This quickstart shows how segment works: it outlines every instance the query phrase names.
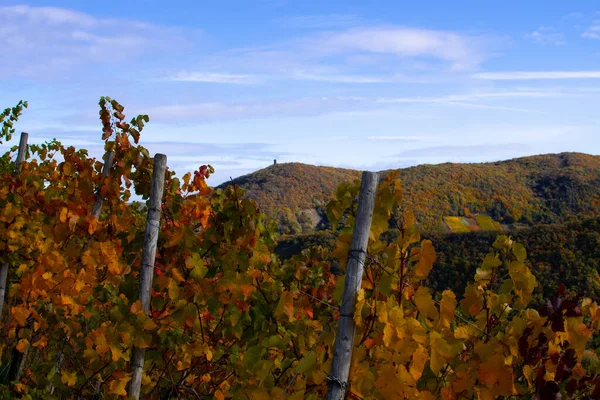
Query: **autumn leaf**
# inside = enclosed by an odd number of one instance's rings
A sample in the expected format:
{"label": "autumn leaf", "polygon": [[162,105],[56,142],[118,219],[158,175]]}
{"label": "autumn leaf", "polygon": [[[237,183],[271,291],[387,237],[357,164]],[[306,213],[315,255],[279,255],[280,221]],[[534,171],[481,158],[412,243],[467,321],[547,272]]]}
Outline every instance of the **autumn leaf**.
{"label": "autumn leaf", "polygon": [[418,251],[418,261],[415,267],[415,276],[419,279],[423,279],[427,277],[432,268],[437,256],[436,255],[435,250],[430,240],[422,240],[420,248]]}
{"label": "autumn leaf", "polygon": [[76,371],[70,372],[64,369],[61,372],[61,382],[69,387],[71,387],[75,385],[77,381],[77,375]]}
{"label": "autumn leaf", "polygon": [[288,317],[289,321],[295,321],[294,314],[294,306],[293,301],[294,301],[292,292],[287,291],[283,291],[281,295],[279,302],[276,308],[274,313],[275,317],[280,318],[284,315]]}
{"label": "autumn leaf", "polygon": [[30,344],[28,340],[24,338],[22,340],[21,338],[17,344],[16,348],[19,352],[24,353],[29,348]]}

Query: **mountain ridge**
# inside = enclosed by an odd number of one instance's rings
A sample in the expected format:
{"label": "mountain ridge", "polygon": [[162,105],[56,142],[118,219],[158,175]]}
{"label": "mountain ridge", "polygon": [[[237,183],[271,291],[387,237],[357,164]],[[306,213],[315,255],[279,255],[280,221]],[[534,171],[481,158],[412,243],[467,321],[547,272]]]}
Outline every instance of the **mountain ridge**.
{"label": "mountain ridge", "polygon": [[[381,177],[392,171],[397,171],[404,187],[405,207],[415,212],[419,225],[425,231],[442,231],[446,228],[443,217],[487,213],[496,221],[506,224],[526,224],[566,222],[583,217],[597,216],[600,203],[600,156],[583,153],[565,152],[536,155],[492,162],[423,164],[411,167],[379,171]],[[261,209],[280,222],[280,232],[284,234],[307,233],[324,226],[324,206],[333,196],[338,184],[360,178],[361,170],[293,163],[279,163],[237,178],[232,181],[244,189],[246,196],[256,201]],[[227,182],[217,187],[226,187],[233,183]]]}

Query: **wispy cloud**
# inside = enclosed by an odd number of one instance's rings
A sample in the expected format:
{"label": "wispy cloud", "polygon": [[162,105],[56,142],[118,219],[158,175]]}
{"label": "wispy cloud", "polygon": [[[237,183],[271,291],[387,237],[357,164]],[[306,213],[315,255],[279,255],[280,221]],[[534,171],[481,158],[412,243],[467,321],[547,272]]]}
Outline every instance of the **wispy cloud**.
{"label": "wispy cloud", "polygon": [[594,24],[587,29],[582,35],[582,37],[587,38],[600,40],[600,20],[594,21]]}
{"label": "wispy cloud", "polygon": [[573,79],[596,79],[600,78],[600,71],[507,71],[505,72],[496,72],[476,73],[471,75],[472,79],[487,80],[550,80]]}
{"label": "wispy cloud", "polygon": [[315,15],[293,16],[284,17],[276,19],[275,22],[286,28],[303,29],[339,28],[357,24],[360,20],[356,15],[348,14],[329,14],[327,15]]}
{"label": "wispy cloud", "polygon": [[165,79],[171,81],[192,82],[213,83],[249,85],[261,83],[265,78],[256,75],[242,74],[212,73],[206,72],[181,72],[173,76]]}
{"label": "wispy cloud", "polygon": [[[203,61],[204,65],[220,66],[227,67],[229,71],[242,71],[263,76],[267,75],[275,79],[286,79],[346,83],[378,83],[400,81],[415,78],[415,71],[419,76],[425,72],[439,79],[440,72],[462,71],[476,68],[488,58],[492,39],[486,36],[469,35],[458,32],[387,25],[378,25],[368,26],[364,26],[345,29],[332,29],[324,31],[314,31],[291,38],[240,48],[230,49],[204,57]],[[365,76],[364,70],[367,64],[370,72]]]}
{"label": "wispy cloud", "polygon": [[21,5],[19,6],[0,6],[0,48],[4,50],[3,62],[0,68],[0,77],[35,77],[42,78],[57,73],[64,73],[75,67],[92,62],[108,63],[121,61],[141,54],[169,50],[187,43],[187,39],[177,29],[161,27],[137,21],[103,18],[99,18],[85,13],[57,7],[37,7]]}
{"label": "wispy cloud", "polygon": [[450,155],[454,158],[464,159],[466,160],[492,156],[503,157],[507,154],[517,154],[525,152],[530,149],[527,145],[520,143],[483,143],[485,144],[463,145],[454,145],[434,146],[408,150],[397,154],[396,156],[401,158],[408,157],[414,158],[416,155],[420,158],[441,157],[446,159]]}
{"label": "wispy cloud", "polygon": [[563,33],[555,32],[553,28],[543,26],[538,29],[524,36],[530,39],[537,43],[545,45],[549,44],[556,45],[566,45],[565,35]]}
{"label": "wispy cloud", "polygon": [[[281,118],[297,116],[315,116],[341,112],[348,113],[372,112],[392,107],[399,104],[421,104],[425,103],[449,106],[519,112],[539,113],[543,111],[534,109],[514,107],[504,102],[499,104],[495,102],[511,99],[532,99],[592,96],[600,93],[599,88],[550,89],[529,87],[521,90],[499,91],[482,91],[436,96],[376,97],[366,96],[332,96],[283,99],[267,101],[225,102],[206,102],[187,104],[163,105],[149,108],[143,111],[152,116],[153,120],[166,121],[166,120],[191,121],[198,123],[222,120],[233,120],[263,118]],[[415,136],[370,136],[371,140],[406,140],[415,139]]]}
{"label": "wispy cloud", "polygon": [[319,51],[331,54],[337,54],[349,52],[388,54],[400,57],[428,57],[449,62],[454,69],[461,69],[476,66],[483,60],[482,48],[482,39],[471,37],[454,32],[403,27],[375,27],[373,28],[358,28],[338,33],[328,34],[316,39]]}
{"label": "wispy cloud", "polygon": [[400,80],[396,77],[395,77],[360,75],[347,75],[325,74],[321,74],[308,71],[295,71],[288,77],[294,80],[323,82],[336,83],[362,84],[379,83],[389,83]]}
{"label": "wispy cloud", "polygon": [[[420,136],[368,136],[367,138],[368,140],[383,141],[395,141],[414,142],[423,140],[424,138]],[[427,139],[431,139],[430,137]]]}
{"label": "wispy cloud", "polygon": [[311,98],[271,101],[239,102],[210,102],[181,105],[170,105],[153,107],[148,110],[148,114],[152,115],[154,119],[161,121],[168,120],[191,120],[197,122],[208,121],[279,117],[320,115],[335,111],[351,110],[359,106],[364,107],[363,99],[359,98],[327,97]]}

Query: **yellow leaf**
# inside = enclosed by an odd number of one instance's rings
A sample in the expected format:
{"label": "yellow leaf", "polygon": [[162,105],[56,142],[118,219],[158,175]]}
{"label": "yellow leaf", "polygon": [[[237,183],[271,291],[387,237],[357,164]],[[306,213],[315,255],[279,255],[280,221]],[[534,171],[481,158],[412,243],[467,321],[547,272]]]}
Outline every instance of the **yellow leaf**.
{"label": "yellow leaf", "polygon": [[68,177],[71,175],[73,171],[73,167],[72,163],[67,161],[63,165],[63,174]]}
{"label": "yellow leaf", "polygon": [[19,352],[23,353],[29,348],[30,344],[28,340],[26,339],[20,339],[16,347]]}
{"label": "yellow leaf", "polygon": [[275,317],[279,318],[286,314],[290,321],[294,321],[295,320],[294,316],[294,312],[293,295],[290,291],[284,291],[281,295],[278,305],[275,310]]}
{"label": "yellow leaf", "polygon": [[89,221],[88,229],[88,233],[91,235],[95,232],[98,224],[98,219],[94,217],[91,217]]}
{"label": "yellow leaf", "polygon": [[130,308],[130,312],[133,314],[138,314],[142,308],[141,302],[139,299],[132,304]]}
{"label": "yellow leaf", "polygon": [[417,349],[413,354],[409,372],[415,381],[418,381],[422,375],[425,365],[429,358],[428,352],[423,346],[419,345]]}
{"label": "yellow leaf", "polygon": [[440,304],[440,315],[439,326],[445,330],[449,330],[451,324],[454,320],[455,314],[456,301],[456,297],[454,293],[449,290],[445,290],[442,294],[442,298]]}
{"label": "yellow leaf", "polygon": [[65,223],[67,219],[68,209],[65,207],[64,206],[61,210],[59,218],[60,222]]}
{"label": "yellow leaf", "polygon": [[144,330],[153,330],[157,328],[157,324],[150,318],[144,315],[144,321],[142,326]]}
{"label": "yellow leaf", "polygon": [[142,375],[142,386],[146,386],[152,383],[151,377],[144,373]]}
{"label": "yellow leaf", "polygon": [[42,276],[44,280],[47,280],[51,278],[52,277],[52,273],[50,272],[45,272]]}
{"label": "yellow leaf", "polygon": [[221,390],[218,390],[214,392],[213,396],[218,400],[224,400],[225,398],[225,396]]}
{"label": "yellow leaf", "polygon": [[426,278],[431,270],[436,259],[436,255],[435,250],[430,240],[422,240],[420,248],[418,252],[418,261],[415,267],[415,276],[420,279]]}
{"label": "yellow leaf", "polygon": [[74,386],[76,384],[77,378],[77,373],[75,372],[70,372],[63,369],[61,372],[61,382],[66,385],[70,387]]}
{"label": "yellow leaf", "polygon": [[478,377],[480,382],[486,386],[493,398],[500,396],[511,396],[513,389],[513,372],[512,367],[505,364],[505,357],[501,354],[493,354],[480,364]]}
{"label": "yellow leaf", "polygon": [[181,273],[177,268],[173,268],[172,270],[172,274],[174,279],[177,283],[184,281],[185,279]]}
{"label": "yellow leaf", "polygon": [[567,323],[565,324],[568,335],[568,339],[570,346],[577,352],[578,359],[582,359],[588,342],[593,332],[583,323],[583,317],[567,317],[566,319]]}
{"label": "yellow leaf", "polygon": [[123,379],[119,380],[111,380],[109,384],[109,388],[108,392],[109,394],[113,394],[121,396],[126,396],[127,394],[126,390],[126,386],[129,380],[130,379]]}
{"label": "yellow leaf", "polygon": [[482,291],[473,284],[468,284],[465,290],[464,298],[461,302],[461,306],[463,311],[467,314],[471,316],[475,316],[481,311],[483,304],[483,298]]}
{"label": "yellow leaf", "polygon": [[78,279],[77,279],[75,283],[75,287],[76,291],[81,291],[85,286],[85,282]]}
{"label": "yellow leaf", "polygon": [[432,321],[437,321],[439,318],[439,313],[437,309],[429,291],[426,287],[421,286],[417,290],[415,294],[415,302],[419,311],[427,318]]}
{"label": "yellow leaf", "polygon": [[586,370],[582,367],[581,363],[577,363],[577,365],[572,369],[573,375],[573,377],[577,380],[579,380],[583,378],[587,374]]}
{"label": "yellow leaf", "polygon": [[365,303],[365,290],[361,288],[358,292],[357,294],[355,310],[354,317],[353,317],[356,325],[361,327],[362,323],[362,309]]}
{"label": "yellow leaf", "polygon": [[30,312],[27,308],[23,307],[12,307],[11,312],[12,310],[12,316],[17,323],[17,324],[21,326],[25,326],[27,322],[27,318],[29,317],[30,313]]}
{"label": "yellow leaf", "polygon": [[436,375],[440,372],[442,368],[458,354],[460,348],[455,345],[451,346],[438,332],[432,331],[430,334],[430,343],[431,351],[430,368]]}
{"label": "yellow leaf", "polygon": [[118,361],[121,357],[122,353],[122,349],[119,347],[115,345],[110,345],[111,355],[113,363],[114,362]]}
{"label": "yellow leaf", "polygon": [[175,280],[171,279],[168,285],[168,293],[170,300],[175,300],[180,297],[179,296],[180,292],[180,288],[178,284]]}

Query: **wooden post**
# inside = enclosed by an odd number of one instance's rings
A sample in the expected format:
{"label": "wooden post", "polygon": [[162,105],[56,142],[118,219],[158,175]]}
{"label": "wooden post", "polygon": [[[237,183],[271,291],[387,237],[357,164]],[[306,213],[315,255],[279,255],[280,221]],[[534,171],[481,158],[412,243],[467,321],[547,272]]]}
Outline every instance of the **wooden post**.
{"label": "wooden post", "polygon": [[[103,167],[101,172],[103,177],[104,178],[108,177],[110,173],[115,155],[115,151],[107,151],[105,154],[105,158]],[[92,209],[91,215],[99,219],[104,200],[100,194],[101,193],[97,193]],[[97,188],[98,192],[101,190],[101,185]]]}
{"label": "wooden post", "polygon": [[[23,354],[15,348],[12,351],[12,358],[9,366],[8,377],[9,381],[18,381],[23,370],[29,349],[28,347]],[[15,165],[14,174],[18,174],[20,170],[20,166],[25,159],[27,151],[28,133],[22,132],[20,137],[20,141]],[[8,270],[9,264],[4,262],[0,268],[0,317],[2,309],[7,285]]]}
{"label": "wooden post", "polygon": [[[9,263],[1,263],[0,266],[0,321],[2,321],[2,314],[8,282],[8,273]],[[16,163],[14,173],[18,173],[21,164],[24,160],[26,155],[27,149],[28,134],[24,132],[21,133],[19,148],[17,155]]]}
{"label": "wooden post", "polygon": [[[147,315],[149,311],[150,295],[152,285],[158,237],[160,225],[161,212],[167,157],[162,154],[156,154],[154,160],[152,184],[148,208],[148,212],[146,229],[144,237],[144,243],[139,283],[139,297],[143,310]],[[140,395],[142,374],[145,355],[145,349],[133,347],[130,363],[132,372],[132,378],[129,383],[128,392],[128,396],[138,400]]]}
{"label": "wooden post", "polygon": [[328,384],[327,400],[340,400],[344,399],[348,386],[348,379],[352,356],[356,326],[353,318],[355,310],[357,293],[361,286],[364,267],[378,182],[378,173],[364,171],[362,175],[357,214],[350,248],[340,315],[339,325],[335,343],[334,354]]}
{"label": "wooden post", "polygon": [[15,173],[19,173],[18,172],[20,168],[20,165],[25,159],[27,151],[28,133],[24,132],[22,132],[20,138],[19,148],[18,150],[15,168]]}
{"label": "wooden post", "polygon": [[8,269],[9,265],[8,263],[1,263],[0,266],[0,321],[2,321],[2,313],[7,286]]}

